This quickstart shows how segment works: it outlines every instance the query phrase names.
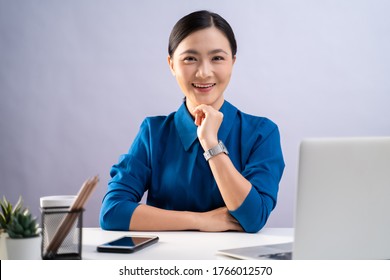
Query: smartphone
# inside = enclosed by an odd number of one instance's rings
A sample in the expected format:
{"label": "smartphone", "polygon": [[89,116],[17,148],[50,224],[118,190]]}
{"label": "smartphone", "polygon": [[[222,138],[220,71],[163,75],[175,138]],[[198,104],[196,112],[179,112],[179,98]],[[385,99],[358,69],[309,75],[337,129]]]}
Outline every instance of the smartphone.
{"label": "smartphone", "polygon": [[155,243],[160,239],[156,236],[124,236],[120,238],[103,244],[98,246],[97,249],[98,252],[124,253],[132,253]]}

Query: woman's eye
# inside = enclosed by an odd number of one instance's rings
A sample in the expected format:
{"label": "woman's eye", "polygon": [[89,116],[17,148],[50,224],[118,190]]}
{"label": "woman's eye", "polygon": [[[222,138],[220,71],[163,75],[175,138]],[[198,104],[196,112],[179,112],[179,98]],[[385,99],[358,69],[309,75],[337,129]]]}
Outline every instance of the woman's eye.
{"label": "woman's eye", "polygon": [[212,58],[214,59],[212,60],[217,61],[221,61],[225,59],[221,56],[216,56]]}
{"label": "woman's eye", "polygon": [[195,62],[196,60],[196,58],[194,57],[186,57],[186,59],[185,57],[183,61],[188,63],[191,62]]}

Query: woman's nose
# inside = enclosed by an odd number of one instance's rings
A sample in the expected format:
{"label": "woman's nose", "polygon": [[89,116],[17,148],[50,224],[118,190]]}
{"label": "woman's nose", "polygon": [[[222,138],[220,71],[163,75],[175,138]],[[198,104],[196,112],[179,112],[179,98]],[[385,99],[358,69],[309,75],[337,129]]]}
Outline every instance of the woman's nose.
{"label": "woman's nose", "polygon": [[208,78],[212,73],[212,67],[209,62],[204,62],[200,64],[197,70],[196,77],[199,78],[203,78],[201,79]]}

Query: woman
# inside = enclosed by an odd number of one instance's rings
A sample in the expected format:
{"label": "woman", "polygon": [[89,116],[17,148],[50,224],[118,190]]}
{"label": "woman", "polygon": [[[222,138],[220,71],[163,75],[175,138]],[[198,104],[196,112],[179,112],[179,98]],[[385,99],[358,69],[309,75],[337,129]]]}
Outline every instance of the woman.
{"label": "woman", "polygon": [[[229,24],[219,15],[205,11],[198,11],[184,17],[176,23],[169,38],[168,63],[171,71],[185,96],[184,102],[177,111],[167,116],[151,117],[145,119],[128,153],[122,156],[117,164],[112,167],[110,180],[107,193],[104,198],[100,216],[101,228],[111,230],[166,230],[235,231],[257,232],[264,226],[276,203],[279,182],[283,173],[284,163],[280,145],[280,138],[277,126],[266,118],[251,116],[240,111],[224,99],[224,92],[229,82],[236,57],[237,48],[234,34]],[[145,191],[148,191],[147,204],[138,204]]]}

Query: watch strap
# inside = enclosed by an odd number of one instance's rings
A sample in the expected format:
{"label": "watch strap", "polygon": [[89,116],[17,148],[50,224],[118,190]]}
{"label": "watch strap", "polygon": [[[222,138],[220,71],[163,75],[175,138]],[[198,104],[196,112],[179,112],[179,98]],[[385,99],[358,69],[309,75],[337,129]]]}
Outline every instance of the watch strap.
{"label": "watch strap", "polygon": [[211,159],[213,157],[221,153],[229,154],[227,149],[221,140],[219,140],[218,144],[212,148],[204,152],[204,154],[203,154],[206,160],[207,161]]}

